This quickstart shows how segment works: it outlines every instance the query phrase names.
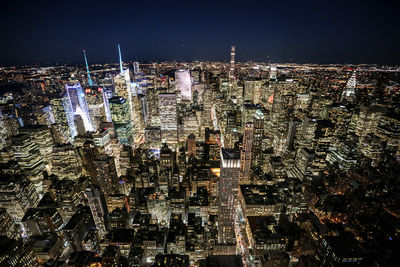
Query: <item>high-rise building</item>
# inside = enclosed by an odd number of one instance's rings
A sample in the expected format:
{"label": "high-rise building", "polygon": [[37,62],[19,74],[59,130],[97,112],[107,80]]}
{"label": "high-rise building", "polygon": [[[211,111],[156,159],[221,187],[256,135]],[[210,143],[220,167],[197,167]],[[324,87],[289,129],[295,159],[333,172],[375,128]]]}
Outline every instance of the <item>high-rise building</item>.
{"label": "high-rise building", "polygon": [[25,266],[39,267],[40,265],[37,259],[34,254],[31,245],[27,244],[21,239],[17,240],[9,238],[5,236],[0,236],[0,266],[8,266],[12,267]]}
{"label": "high-rise building", "polygon": [[19,233],[19,229],[13,220],[13,219],[9,214],[5,208],[0,208],[0,235],[2,235],[6,236],[11,239],[19,239],[20,235]]}
{"label": "high-rise building", "polygon": [[140,71],[139,62],[133,62],[133,71],[135,75],[139,73]]}
{"label": "high-rise building", "polygon": [[42,181],[43,179],[43,172],[45,165],[42,157],[41,157],[39,148],[29,136],[25,134],[19,134],[11,137],[13,152],[15,159],[23,172],[27,177],[35,186],[38,193],[41,194],[43,193]]}
{"label": "high-rise building", "polygon": [[177,143],[177,134],[178,130],[177,119],[177,113],[176,94],[163,93],[158,95],[158,101],[159,111],[161,126],[161,136],[166,142],[171,143]]}
{"label": "high-rise building", "polygon": [[40,154],[45,161],[46,165],[50,162],[50,158],[52,150],[52,147],[54,143],[52,137],[50,129],[45,125],[31,125],[20,128],[20,133],[23,134],[27,134],[39,148],[39,150]]}
{"label": "high-rise building", "polygon": [[190,134],[187,139],[187,152],[188,158],[194,158],[196,155],[196,139],[194,134]]}
{"label": "high-rise building", "polygon": [[82,118],[79,114],[75,114],[77,115],[74,115],[74,121],[75,127],[77,131],[78,136],[84,136],[86,132],[86,131],[83,119]]}
{"label": "high-rise building", "polygon": [[123,69],[121,50],[118,44],[119,55],[120,69],[120,73],[114,77],[115,93],[119,96],[124,98],[128,102],[129,112],[133,136],[135,136],[142,130],[143,118],[141,111],[141,107],[139,97],[137,91],[135,91],[135,87],[133,87],[131,82],[129,69]]}
{"label": "high-rise building", "polygon": [[132,121],[129,115],[129,105],[127,101],[122,97],[112,97],[110,100],[110,107],[112,119],[114,123],[116,134],[119,142],[126,144],[131,144],[133,139],[132,126]]}
{"label": "high-rise building", "polygon": [[277,67],[272,65],[271,64],[270,69],[269,76],[270,80],[276,80],[277,78]]}
{"label": "high-rise building", "polygon": [[8,131],[7,131],[5,123],[3,114],[0,108],[0,150],[7,146],[9,141],[8,140]]}
{"label": "high-rise building", "polygon": [[265,83],[265,80],[247,80],[245,81],[244,82],[244,98],[245,102],[247,100],[254,104],[258,104],[261,103],[261,99],[263,92],[263,87]]}
{"label": "high-rise building", "polygon": [[85,96],[88,104],[89,114],[94,127],[94,129],[98,129],[100,122],[107,121],[111,121],[111,115],[109,107],[108,95],[104,92],[104,88],[96,87],[85,88]]}
{"label": "high-rise building", "polygon": [[264,137],[264,129],[265,121],[264,123],[265,117],[263,111],[259,108],[254,116],[254,141],[252,147],[253,152],[252,159],[253,165],[255,164],[259,164],[260,162],[259,161],[261,157],[262,145],[262,144]]}
{"label": "high-rise building", "polygon": [[[62,94],[57,94],[53,96],[50,100],[50,104],[53,112],[55,121],[59,130],[63,137],[62,139],[68,139],[72,140],[75,135],[75,129],[73,124],[70,120],[73,113],[70,106],[68,99],[68,95],[65,93],[60,93]],[[69,127],[71,124],[72,128]]]}
{"label": "high-rise building", "polygon": [[96,171],[96,175],[95,184],[99,185],[103,192],[107,194],[111,194],[115,193],[119,182],[117,173],[117,169],[114,158],[109,156],[105,154],[101,154],[94,160],[94,164]]}
{"label": "high-rise building", "polygon": [[360,110],[355,129],[355,134],[361,137],[365,137],[368,133],[372,133],[375,132],[379,124],[379,122],[384,112],[383,108],[375,106],[368,106],[361,105]]}
{"label": "high-rise building", "polygon": [[306,147],[310,149],[313,149],[313,143],[318,123],[317,119],[308,117],[307,117],[302,121],[302,125],[301,128],[297,137],[297,142],[299,147]]}
{"label": "high-rise building", "polygon": [[355,94],[355,90],[357,83],[355,70],[347,82],[345,89],[343,92],[343,96],[347,98]]}
{"label": "high-rise building", "polygon": [[250,183],[250,169],[252,161],[253,146],[254,136],[254,124],[251,122],[247,122],[244,128],[243,145],[240,156],[240,171],[239,184],[246,184]]}
{"label": "high-rise building", "polygon": [[234,216],[238,194],[240,166],[240,154],[238,150],[221,148],[221,164],[220,169],[219,192],[218,199],[219,197],[218,221],[218,242],[224,244],[234,244],[236,241]]}
{"label": "high-rise building", "polygon": [[82,174],[82,166],[81,159],[73,145],[69,144],[59,144],[54,146],[51,155],[52,169],[52,173],[56,175],[61,179],[66,179],[75,180],[80,178]]}
{"label": "high-rise building", "polygon": [[189,70],[181,69],[176,71],[175,72],[175,83],[176,91],[180,92],[181,98],[184,101],[191,101],[192,99],[192,84]]}
{"label": "high-rise building", "polygon": [[55,119],[53,111],[50,105],[48,105],[39,110],[37,117],[39,124],[50,126],[50,125],[55,123]]}
{"label": "high-rise building", "polygon": [[65,86],[68,97],[71,107],[73,115],[78,114],[81,116],[84,122],[85,127],[86,131],[94,131],[93,126],[91,121],[87,104],[85,97],[85,94],[79,82],[78,84],[70,85],[66,84]]}
{"label": "high-rise building", "polygon": [[57,209],[53,207],[38,207],[36,208],[32,208],[28,209],[23,218],[22,222],[26,229],[29,236],[33,236],[59,232],[63,226],[63,221],[61,216]]}
{"label": "high-rise building", "polygon": [[315,158],[315,154],[314,151],[311,151],[307,148],[302,148],[297,151],[294,166],[295,167],[291,170],[290,175],[301,180],[308,179],[312,178],[311,168],[311,164],[314,158]]}
{"label": "high-rise building", "polygon": [[19,175],[13,175],[9,174],[7,175],[1,175],[0,184],[0,208],[6,209],[8,213],[11,217],[17,223],[21,221],[25,213],[28,209],[32,207],[36,207],[39,201],[38,195],[34,186],[30,181]]}
{"label": "high-rise building", "polygon": [[50,262],[54,261],[61,255],[64,250],[64,245],[61,237],[55,234],[50,235],[36,236],[28,238],[28,242],[32,248],[38,262],[42,266],[46,266],[46,262]]}
{"label": "high-rise building", "polygon": [[86,189],[85,194],[87,198],[93,217],[94,221],[99,232],[100,238],[104,238],[105,235],[108,228],[108,216],[109,216],[105,197],[102,191],[99,187],[95,186],[92,185]]}
{"label": "high-rise building", "polygon": [[231,46],[230,59],[230,64],[229,75],[229,79],[231,80],[235,79],[235,46]]}

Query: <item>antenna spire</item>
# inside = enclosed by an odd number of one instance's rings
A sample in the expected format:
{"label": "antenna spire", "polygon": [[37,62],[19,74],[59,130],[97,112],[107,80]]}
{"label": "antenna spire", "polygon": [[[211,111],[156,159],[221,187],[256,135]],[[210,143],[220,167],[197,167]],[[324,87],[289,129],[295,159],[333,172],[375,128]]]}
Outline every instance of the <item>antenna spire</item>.
{"label": "antenna spire", "polygon": [[83,49],[84,56],[86,67],[88,79],[89,86],[93,86],[93,83],[91,78],[88,64],[86,55],[86,51],[84,50]]}
{"label": "antenna spire", "polygon": [[123,69],[122,60],[121,51],[119,43],[118,44],[119,58],[120,69],[121,75],[123,73]]}

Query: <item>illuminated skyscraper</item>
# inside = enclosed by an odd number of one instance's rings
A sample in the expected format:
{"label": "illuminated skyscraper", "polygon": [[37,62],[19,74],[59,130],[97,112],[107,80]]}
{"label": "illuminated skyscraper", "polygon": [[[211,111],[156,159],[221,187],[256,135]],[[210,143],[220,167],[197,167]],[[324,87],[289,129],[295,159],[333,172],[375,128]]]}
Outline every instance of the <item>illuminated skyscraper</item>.
{"label": "illuminated skyscraper", "polygon": [[[86,131],[94,131],[90,118],[86,100],[85,95],[81,86],[78,82],[77,84],[73,85],[65,85],[67,94],[69,99],[72,114],[68,116],[73,116],[68,120],[72,119],[72,124],[73,122],[73,117],[76,113],[82,117],[85,127]],[[71,128],[71,123],[70,126]]]}
{"label": "illuminated skyscraper", "polygon": [[158,97],[159,114],[161,123],[161,135],[162,139],[165,139],[169,143],[177,143],[177,113],[176,98],[176,94],[170,94],[164,93],[166,94],[159,94]]}
{"label": "illuminated skyscraper", "polygon": [[113,97],[109,100],[110,104],[111,114],[115,129],[118,140],[122,143],[127,144],[131,144],[133,136],[131,120],[129,114],[129,105],[127,101],[122,97]]}
{"label": "illuminated skyscraper", "polygon": [[252,165],[258,165],[261,156],[263,137],[264,139],[264,121],[265,117],[261,109],[258,109],[254,117],[254,141],[252,145],[253,154],[252,157]]}
{"label": "illuminated skyscraper", "polygon": [[229,79],[231,80],[235,79],[235,46],[231,46],[230,61],[230,62]]}
{"label": "illuminated skyscraper", "polygon": [[98,184],[106,195],[113,194],[115,193],[118,186],[118,181],[119,183],[114,157],[111,157],[105,154],[102,154],[97,156],[98,157],[94,160],[94,164],[96,171],[96,179],[95,183]]}
{"label": "illuminated skyscraper", "polygon": [[43,193],[43,189],[42,182],[43,178],[44,162],[42,157],[41,157],[39,148],[29,136],[25,134],[19,134],[11,137],[13,153],[16,160],[18,164],[23,172],[27,177],[34,185],[38,193],[41,194]]}
{"label": "illuminated skyscraper", "polygon": [[5,208],[0,208],[0,235],[4,235],[10,238],[17,239],[21,236],[20,235],[17,226]]}
{"label": "illuminated skyscraper", "polygon": [[20,133],[23,134],[27,134],[39,148],[39,150],[40,154],[44,161],[44,162],[49,168],[51,165],[50,158],[52,150],[52,147],[54,144],[50,129],[45,125],[30,125],[22,128],[20,128]]}
{"label": "illuminated skyscraper", "polygon": [[246,184],[250,183],[250,170],[252,159],[252,150],[254,138],[254,124],[251,122],[247,122],[245,125],[244,130],[243,145],[240,158],[241,162],[240,164],[241,168],[240,173],[239,184]]}
{"label": "illuminated skyscraper", "polygon": [[16,222],[20,222],[24,215],[27,210],[32,207],[36,207],[39,202],[39,198],[36,190],[34,185],[28,180],[20,175],[10,174],[2,174],[0,177],[0,208],[6,209],[8,213],[12,218]]}
{"label": "illuminated skyscraper", "polygon": [[175,73],[175,81],[176,91],[180,91],[181,97],[183,101],[191,101],[192,97],[191,83],[191,79],[189,70],[181,69],[182,70],[177,70]]}
{"label": "illuminated skyscraper", "polygon": [[0,150],[7,146],[8,141],[7,143],[8,135],[7,130],[5,124],[3,120],[4,118],[1,109],[0,110]]}
{"label": "illuminated skyscraper", "polygon": [[135,75],[140,72],[139,63],[140,62],[134,62],[133,65],[134,73]]}
{"label": "illuminated skyscraper", "polygon": [[60,144],[53,147],[53,151],[51,154],[52,169],[52,173],[56,175],[61,179],[67,179],[74,180],[79,179],[82,174],[82,166],[81,159],[73,145],[69,144],[64,144],[62,145]]}
{"label": "illuminated skyscraper", "polygon": [[254,104],[262,103],[261,102],[262,91],[265,81],[266,80],[247,80],[245,81],[244,82],[244,100],[246,100],[250,101]]}
{"label": "illuminated skyscraper", "polygon": [[352,75],[347,82],[345,90],[343,92],[343,96],[348,97],[355,94],[355,90],[357,82],[356,79],[356,75],[355,70]]}
{"label": "illuminated skyscraper", "polygon": [[270,66],[270,70],[269,75],[270,80],[276,80],[277,78],[277,70],[276,66],[272,66],[274,65]]}
{"label": "illuminated skyscraper", "polygon": [[119,57],[120,69],[120,73],[114,77],[115,92],[117,95],[126,99],[128,103],[129,109],[129,113],[130,119],[132,123],[131,128],[132,126],[133,137],[141,130],[142,122],[142,118],[140,102],[137,92],[134,92],[134,88],[131,83],[129,69],[123,69],[122,59],[120,47],[118,44]]}
{"label": "illuminated skyscraper", "polygon": [[238,187],[240,168],[240,155],[239,151],[232,149],[227,149],[221,148],[221,159],[219,187],[219,205],[218,216],[219,220],[218,227],[218,242],[224,244],[234,244],[236,240],[235,235],[235,231],[234,214],[236,207],[238,192]]}
{"label": "illuminated skyscraper", "polygon": [[88,104],[89,114],[93,125],[96,130],[99,126],[100,122],[107,121],[111,121],[111,113],[109,107],[109,99],[103,88],[97,87],[91,87],[85,89],[85,96]]}
{"label": "illuminated skyscraper", "polygon": [[[57,126],[53,126],[53,128],[57,128],[62,135],[63,139],[68,139],[72,140],[75,135],[75,128],[72,117],[73,113],[70,104],[68,100],[68,95],[65,93],[60,93],[62,94],[55,95],[50,101],[51,108],[53,111],[55,121]],[[70,121],[71,117],[72,120]]]}
{"label": "illuminated skyscraper", "polygon": [[99,234],[101,238],[105,238],[104,237],[108,228],[108,211],[105,197],[102,191],[99,187],[95,186],[92,185],[86,189],[85,194],[88,200],[89,205],[91,210],[96,227],[99,231]]}

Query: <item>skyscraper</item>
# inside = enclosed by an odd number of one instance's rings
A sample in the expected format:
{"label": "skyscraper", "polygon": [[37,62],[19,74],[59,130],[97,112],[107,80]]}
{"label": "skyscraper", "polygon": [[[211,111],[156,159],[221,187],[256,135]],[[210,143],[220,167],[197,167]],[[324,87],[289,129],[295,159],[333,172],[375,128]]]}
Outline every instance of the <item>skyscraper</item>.
{"label": "skyscraper", "polygon": [[24,134],[18,134],[11,138],[12,143],[12,147],[15,159],[23,172],[27,177],[34,185],[38,193],[42,195],[43,191],[42,182],[43,178],[44,162],[42,157],[41,157],[39,148],[28,135]]}
{"label": "skyscraper", "polygon": [[63,139],[70,139],[73,134],[72,138],[76,135],[75,132],[75,128],[73,124],[73,129],[70,128],[70,120],[69,122],[70,117],[69,113],[73,114],[69,103],[67,94],[65,93],[54,95],[50,101],[51,108],[53,111],[55,121],[57,125],[57,127],[53,126],[53,128],[58,128],[59,132],[63,135]]}
{"label": "skyscraper", "polygon": [[61,179],[67,179],[74,180],[79,179],[82,174],[82,168],[81,159],[78,154],[77,150],[75,149],[73,145],[69,144],[59,144],[53,147],[53,151],[51,155],[52,169],[52,173],[56,175]]}
{"label": "skyscraper", "polygon": [[80,83],[78,83],[74,85],[69,85],[67,84],[65,85],[67,93],[73,114],[73,115],[78,114],[81,116],[84,122],[85,127],[86,131],[92,131],[94,130],[90,119],[89,112],[87,104],[85,97],[85,95],[81,86]]}
{"label": "skyscraper", "polygon": [[246,184],[250,183],[250,170],[252,159],[252,152],[254,137],[254,124],[251,122],[247,122],[245,125],[244,130],[243,145],[240,158],[241,162],[240,164],[241,168],[240,173],[239,184]]}
{"label": "skyscraper", "polygon": [[84,136],[86,132],[83,119],[82,118],[79,114],[75,114],[77,115],[74,115],[74,123],[77,130],[78,135],[80,136]]}
{"label": "skyscraper", "polygon": [[176,91],[179,91],[181,95],[181,99],[184,101],[191,101],[192,97],[191,79],[189,70],[182,69],[175,71],[175,79]]}
{"label": "skyscraper", "polygon": [[276,80],[277,78],[277,70],[276,66],[271,65],[270,68],[269,76],[270,80]]}
{"label": "skyscraper", "polygon": [[355,94],[355,89],[357,84],[356,75],[355,71],[354,71],[349,79],[346,84],[345,90],[343,92],[343,96],[347,98]]}
{"label": "skyscraper", "polygon": [[99,231],[99,234],[103,239],[105,235],[108,228],[108,212],[106,200],[102,190],[98,187],[93,185],[86,189],[85,194],[88,200],[89,205],[91,210],[96,227]]}
{"label": "skyscraper", "polygon": [[111,115],[109,105],[109,99],[103,88],[99,87],[91,87],[85,89],[85,97],[87,101],[88,105],[89,113],[92,123],[95,129],[97,129],[101,121],[111,121]]}
{"label": "skyscraper", "polygon": [[162,139],[165,139],[169,143],[177,143],[177,113],[176,98],[176,94],[171,94],[165,93],[158,95],[158,99],[159,113],[161,125],[161,135]]}
{"label": "skyscraper", "polygon": [[0,175],[0,208],[5,208],[9,214],[15,222],[20,222],[24,215],[27,210],[32,207],[36,207],[39,201],[39,198],[34,185],[30,181],[23,177],[19,175],[11,174],[5,175]]}
{"label": "skyscraper", "polygon": [[23,134],[27,134],[39,148],[39,150],[40,154],[45,161],[46,165],[47,164],[49,163],[52,150],[52,146],[54,145],[50,129],[45,125],[30,125],[22,128],[20,128],[20,133]]}
{"label": "skyscraper", "polygon": [[134,73],[135,75],[140,72],[139,63],[140,62],[134,62],[133,65]]}
{"label": "skyscraper", "polygon": [[187,152],[188,158],[192,158],[196,156],[196,139],[194,134],[193,133],[189,135],[187,139]]}
{"label": "skyscraper", "polygon": [[221,159],[219,187],[219,205],[218,216],[219,220],[218,227],[218,242],[224,244],[234,244],[236,241],[235,234],[234,213],[235,211],[238,193],[238,186],[240,167],[240,155],[239,151],[232,149],[227,149],[221,148]]}
{"label": "skyscraper", "polygon": [[230,61],[230,62],[229,79],[231,80],[235,79],[235,46],[231,46]]}
{"label": "skyscraper", "polygon": [[110,105],[112,120],[114,123],[116,134],[119,142],[126,144],[131,144],[133,136],[131,120],[129,114],[129,105],[127,101],[122,97],[112,97],[109,101]]}

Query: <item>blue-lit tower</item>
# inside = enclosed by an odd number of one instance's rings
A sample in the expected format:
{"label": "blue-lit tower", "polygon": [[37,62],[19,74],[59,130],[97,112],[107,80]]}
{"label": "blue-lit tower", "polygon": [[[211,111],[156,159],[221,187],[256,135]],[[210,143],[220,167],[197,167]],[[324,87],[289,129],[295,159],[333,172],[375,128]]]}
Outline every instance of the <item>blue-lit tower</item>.
{"label": "blue-lit tower", "polygon": [[80,83],[78,83],[74,85],[67,85],[66,83],[66,89],[70,103],[71,107],[71,109],[74,115],[77,114],[81,116],[83,120],[85,127],[86,131],[94,131],[90,118],[87,103],[85,97],[85,95],[81,86]]}
{"label": "blue-lit tower", "polygon": [[86,67],[88,79],[88,82],[89,86],[93,86],[93,83],[91,78],[88,64],[85,50],[83,50],[84,56]]}
{"label": "blue-lit tower", "polygon": [[74,113],[71,102],[70,98],[67,92],[65,92],[61,97],[61,101],[63,108],[64,109],[68,125],[70,132],[70,141],[73,141],[74,138],[77,134],[77,130],[74,121]]}
{"label": "blue-lit tower", "polygon": [[102,92],[103,100],[105,112],[106,120],[107,122],[111,122],[112,120],[112,119],[109,103],[109,99],[106,91],[104,87],[102,90]]}
{"label": "blue-lit tower", "polygon": [[120,68],[120,72],[122,75],[123,71],[122,58],[120,46],[118,43],[119,60]]}

